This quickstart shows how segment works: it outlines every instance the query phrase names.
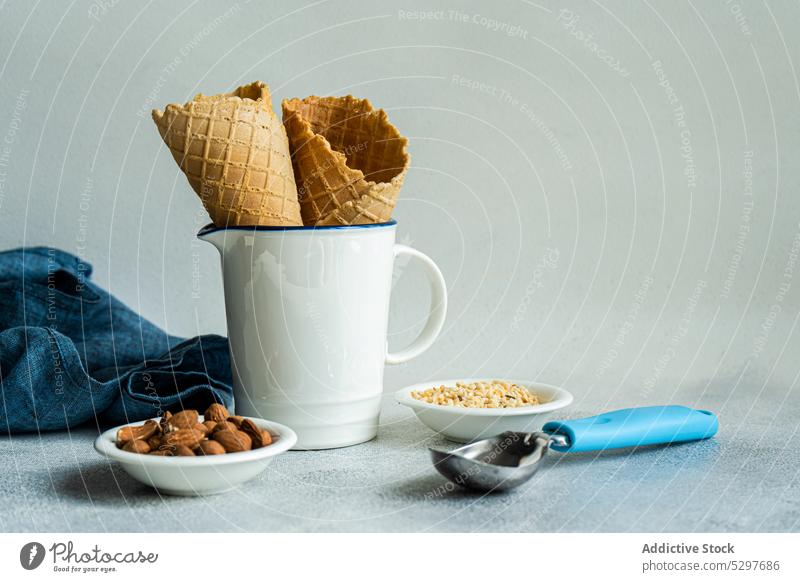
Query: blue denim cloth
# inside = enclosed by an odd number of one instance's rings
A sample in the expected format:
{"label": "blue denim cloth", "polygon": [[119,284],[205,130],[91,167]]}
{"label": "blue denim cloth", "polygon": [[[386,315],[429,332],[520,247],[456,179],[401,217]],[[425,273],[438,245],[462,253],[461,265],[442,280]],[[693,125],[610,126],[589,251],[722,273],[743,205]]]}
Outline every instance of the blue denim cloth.
{"label": "blue denim cloth", "polygon": [[63,429],[96,419],[99,425],[115,425],[158,416],[162,411],[189,408],[202,410],[215,400],[229,407],[232,403],[231,373],[227,339],[216,335],[206,335],[187,340],[169,335],[131,310],[107,292],[90,282],[91,265],[68,253],[50,248],[26,248],[0,252],[0,388],[2,392],[0,411],[0,431],[17,432]]}

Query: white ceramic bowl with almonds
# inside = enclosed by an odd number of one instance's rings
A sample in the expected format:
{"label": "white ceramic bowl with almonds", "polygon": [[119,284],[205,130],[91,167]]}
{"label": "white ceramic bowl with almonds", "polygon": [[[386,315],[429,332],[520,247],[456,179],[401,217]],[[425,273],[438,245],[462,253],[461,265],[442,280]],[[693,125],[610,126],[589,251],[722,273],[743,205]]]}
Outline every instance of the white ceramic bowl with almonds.
{"label": "white ceramic bowl with almonds", "polygon": [[538,430],[544,422],[551,419],[547,414],[567,406],[574,400],[570,393],[556,386],[523,380],[501,380],[507,384],[523,388],[535,396],[538,403],[521,406],[502,408],[480,408],[429,403],[414,397],[412,393],[423,393],[430,389],[434,390],[441,386],[454,387],[458,384],[492,383],[499,381],[494,378],[469,378],[432,381],[405,387],[395,393],[396,400],[401,404],[411,408],[423,424],[450,440],[458,442],[469,442],[497,435],[506,431],[528,432]]}
{"label": "white ceramic bowl with almonds", "polygon": [[[275,456],[290,449],[297,441],[296,433],[284,425],[263,419],[248,417],[234,417],[237,422],[247,421],[253,436],[245,447],[241,439],[233,438],[233,434],[217,435],[218,440],[207,433],[202,437],[186,427],[157,428],[157,435],[151,435],[153,423],[165,427],[164,418],[155,418],[148,421],[107,430],[96,439],[94,446],[99,453],[120,463],[123,469],[134,478],[164,494],[190,496],[215,494],[230,490],[260,474]],[[266,431],[263,442],[257,443],[259,431]],[[198,423],[206,422],[206,417],[195,413]],[[157,440],[150,445],[146,443],[151,437]],[[185,456],[178,454],[177,450],[186,450]],[[166,438],[167,433],[175,437],[172,441]],[[130,452],[139,448],[142,452]]]}

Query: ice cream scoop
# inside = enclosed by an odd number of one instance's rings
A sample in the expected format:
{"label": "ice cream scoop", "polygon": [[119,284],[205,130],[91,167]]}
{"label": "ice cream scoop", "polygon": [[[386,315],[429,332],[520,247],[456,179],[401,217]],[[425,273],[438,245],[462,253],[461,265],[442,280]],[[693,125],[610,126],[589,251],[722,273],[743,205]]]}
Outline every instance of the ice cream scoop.
{"label": "ice cream scoop", "polygon": [[680,406],[670,405],[624,409],[581,419],[547,422],[540,432],[526,433],[509,431],[488,439],[477,441],[448,452],[437,448],[430,448],[434,465],[439,472],[454,483],[468,489],[483,491],[503,491],[519,486],[532,477],[541,466],[541,462],[551,449],[561,452],[582,452],[702,440],[714,436],[718,429],[718,419],[712,412]]}

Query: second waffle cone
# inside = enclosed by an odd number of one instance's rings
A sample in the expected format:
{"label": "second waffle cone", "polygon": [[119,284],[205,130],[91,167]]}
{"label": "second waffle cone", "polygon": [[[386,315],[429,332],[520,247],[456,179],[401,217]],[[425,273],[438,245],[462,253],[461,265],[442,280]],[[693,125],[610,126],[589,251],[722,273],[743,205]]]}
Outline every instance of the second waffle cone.
{"label": "second waffle cone", "polygon": [[351,97],[312,97],[284,100],[282,104],[284,125],[287,131],[304,225],[342,225],[386,222],[390,219],[410,162],[406,149],[407,141],[390,122],[384,110],[374,110],[369,100]]}

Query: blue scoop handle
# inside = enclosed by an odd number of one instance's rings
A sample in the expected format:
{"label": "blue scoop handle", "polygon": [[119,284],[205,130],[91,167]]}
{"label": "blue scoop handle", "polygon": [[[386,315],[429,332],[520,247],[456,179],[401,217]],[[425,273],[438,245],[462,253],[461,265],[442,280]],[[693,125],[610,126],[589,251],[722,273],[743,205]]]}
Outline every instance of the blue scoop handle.
{"label": "blue scoop handle", "polygon": [[636,446],[673,443],[706,439],[715,435],[718,429],[718,419],[712,412],[692,409],[684,406],[669,405],[634,408],[619,410],[581,419],[547,422],[542,429],[545,433],[565,435],[569,441],[568,446],[559,446],[551,441],[550,448],[562,452],[574,452],[595,451]]}

